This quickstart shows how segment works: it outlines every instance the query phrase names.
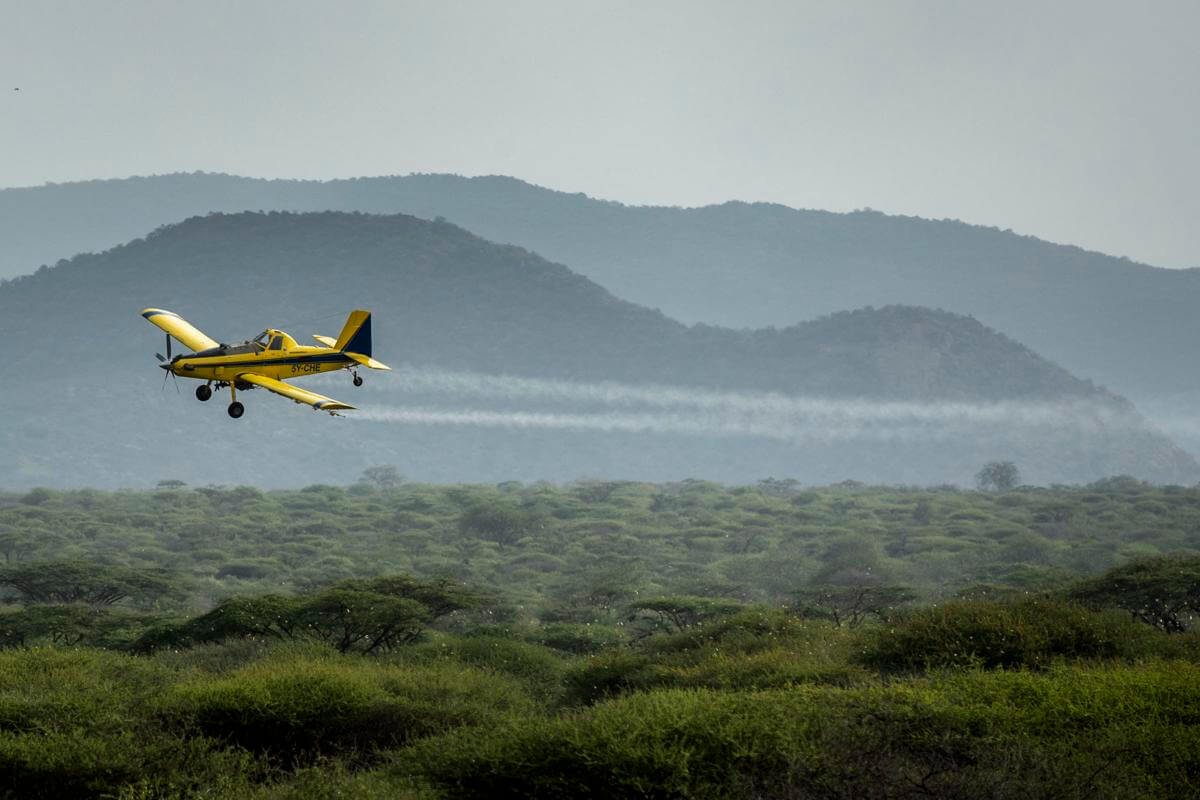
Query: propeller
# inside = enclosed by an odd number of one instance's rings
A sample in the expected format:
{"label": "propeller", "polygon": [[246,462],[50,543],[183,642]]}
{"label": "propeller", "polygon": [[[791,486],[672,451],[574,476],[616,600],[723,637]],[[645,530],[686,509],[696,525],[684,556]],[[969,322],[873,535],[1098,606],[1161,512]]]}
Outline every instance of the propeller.
{"label": "propeller", "polygon": [[159,353],[155,353],[156,358],[159,360],[161,368],[165,370],[163,384],[160,390],[165,390],[165,385],[168,374],[175,377],[175,387],[178,393],[180,393],[177,376],[170,366],[173,360],[172,356],[171,335],[166,333],[166,357]]}
{"label": "propeller", "polygon": [[177,375],[167,365],[163,365],[164,373],[164,380],[162,386],[160,387],[160,391],[165,390],[165,384],[169,375],[175,378],[174,384],[178,394],[180,393]]}
{"label": "propeller", "polygon": [[155,356],[161,362],[169,362],[172,358],[172,353],[171,338],[170,334],[166,334],[166,354],[165,358],[162,354],[156,353]]}

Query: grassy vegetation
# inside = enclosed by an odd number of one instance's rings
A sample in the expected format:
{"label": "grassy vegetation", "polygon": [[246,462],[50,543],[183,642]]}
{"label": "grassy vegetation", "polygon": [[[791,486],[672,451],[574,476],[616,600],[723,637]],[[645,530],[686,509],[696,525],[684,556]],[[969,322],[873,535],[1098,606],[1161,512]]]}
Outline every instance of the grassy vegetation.
{"label": "grassy vegetation", "polygon": [[7,597],[0,628],[0,797],[243,798],[659,797],[663,798],[1186,797],[1200,784],[1200,636],[1191,619],[1200,606],[1200,490],[1150,487],[1124,480],[1091,487],[992,493],[834,487],[809,491],[778,482],[737,490],[696,482],[674,485],[580,483],[569,486],[351,486],[264,493],[249,488],[110,493],[45,491],[1,498],[0,534],[8,560],[0,574]]}

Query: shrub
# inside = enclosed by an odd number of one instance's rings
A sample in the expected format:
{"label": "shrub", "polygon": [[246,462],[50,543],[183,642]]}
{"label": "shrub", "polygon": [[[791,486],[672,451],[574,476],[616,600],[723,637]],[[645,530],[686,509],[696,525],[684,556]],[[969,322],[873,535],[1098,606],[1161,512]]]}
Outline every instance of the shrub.
{"label": "shrub", "polygon": [[48,798],[115,796],[124,788],[137,783],[176,791],[217,785],[227,776],[250,774],[258,768],[253,759],[243,752],[231,751],[209,738],[180,736],[164,729],[157,720],[157,701],[175,677],[165,666],[119,654],[90,650],[38,649],[0,655],[0,788],[5,797]]}
{"label": "shrub", "polygon": [[750,609],[709,624],[696,626],[679,633],[649,637],[634,650],[622,649],[602,652],[570,668],[564,678],[567,703],[589,704],[624,693],[657,688],[704,687],[730,689],[774,688],[803,683],[847,685],[863,679],[860,669],[846,664],[846,652],[853,639],[852,635],[825,622],[805,621],[778,610]]}
{"label": "shrub", "polygon": [[[341,762],[334,761],[295,770],[282,776],[280,780],[260,786],[245,785],[230,791],[212,795],[213,800],[224,798],[231,800],[347,800],[438,800],[438,796],[428,787],[416,785],[410,780],[392,775],[381,769],[355,769]],[[151,794],[146,796],[146,800],[160,796]]]}
{"label": "shrub", "polygon": [[461,725],[484,724],[500,713],[529,710],[533,705],[526,694],[508,678],[445,664],[433,666],[399,666],[341,658],[286,657],[253,663],[220,677],[198,677],[175,688],[166,704],[166,713],[175,730],[190,730],[289,762],[306,760],[323,754],[367,759],[378,749],[393,747],[413,739]]}
{"label": "shrub", "polygon": [[562,655],[548,648],[504,636],[492,635],[461,636],[445,636],[399,654],[396,660],[401,663],[429,663],[432,669],[450,662],[487,670],[517,679],[536,696],[548,701],[556,698],[560,691],[560,681],[567,664]]}
{"label": "shrub", "polygon": [[864,665],[886,671],[908,671],[953,667],[1015,668],[1044,668],[1057,659],[1131,659],[1160,651],[1161,637],[1117,614],[1092,612],[1073,604],[1045,599],[1036,599],[1017,602],[958,601],[911,611],[891,625],[871,631],[858,658]]}
{"label": "shrub", "polygon": [[621,630],[615,626],[573,623],[551,623],[543,626],[531,634],[532,640],[543,646],[573,654],[592,654],[624,644],[627,640]]}
{"label": "shrub", "polygon": [[420,742],[398,755],[396,774],[423,776],[454,798],[669,798],[850,797],[871,800],[941,797],[1047,797],[1106,798],[1191,796],[1200,758],[1200,671],[1194,666],[1152,665],[1118,670],[1073,668],[1041,673],[964,673],[943,680],[854,689],[807,687],[758,692],[660,690],[623,697],[553,719],[510,719],[489,730],[461,730]]}
{"label": "shrub", "polygon": [[751,652],[770,649],[792,642],[799,643],[807,642],[819,630],[822,636],[830,627],[827,623],[802,619],[784,610],[756,606],[671,634],[652,637],[642,641],[642,648],[648,652],[664,654],[698,650],[705,647],[718,646],[727,652]]}

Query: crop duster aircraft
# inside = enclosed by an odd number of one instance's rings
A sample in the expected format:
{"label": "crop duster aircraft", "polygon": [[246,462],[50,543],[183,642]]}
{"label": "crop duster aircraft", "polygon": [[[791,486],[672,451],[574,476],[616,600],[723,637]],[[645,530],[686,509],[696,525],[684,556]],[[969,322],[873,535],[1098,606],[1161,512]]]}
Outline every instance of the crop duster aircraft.
{"label": "crop duster aircraft", "polygon": [[[195,392],[197,400],[208,401],[214,388],[229,388],[232,396],[227,414],[236,419],[244,414],[244,406],[237,399],[237,391],[260,387],[331,414],[354,407],[313,392],[284,383],[285,379],[344,369],[352,370],[354,386],[362,386],[363,380],[356,371],[359,366],[387,370],[391,368],[371,358],[372,344],[370,312],[361,309],[351,312],[338,338],[317,335],[313,337],[321,346],[301,346],[285,332],[269,328],[253,339],[237,345],[224,344],[213,340],[175,313],[168,310],[149,308],[141,312],[143,317],[166,332],[166,355],[157,354],[161,368],[174,375],[206,381]],[[194,351],[191,355],[171,355],[171,337]]]}

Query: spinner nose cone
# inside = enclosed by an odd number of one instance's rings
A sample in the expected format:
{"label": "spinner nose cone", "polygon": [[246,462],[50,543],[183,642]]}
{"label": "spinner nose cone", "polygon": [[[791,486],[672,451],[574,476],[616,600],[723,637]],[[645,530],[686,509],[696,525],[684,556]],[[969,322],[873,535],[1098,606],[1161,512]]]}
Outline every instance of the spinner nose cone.
{"label": "spinner nose cone", "polygon": [[163,370],[171,371],[172,367],[170,364],[159,364],[160,368],[165,369]]}

